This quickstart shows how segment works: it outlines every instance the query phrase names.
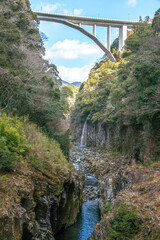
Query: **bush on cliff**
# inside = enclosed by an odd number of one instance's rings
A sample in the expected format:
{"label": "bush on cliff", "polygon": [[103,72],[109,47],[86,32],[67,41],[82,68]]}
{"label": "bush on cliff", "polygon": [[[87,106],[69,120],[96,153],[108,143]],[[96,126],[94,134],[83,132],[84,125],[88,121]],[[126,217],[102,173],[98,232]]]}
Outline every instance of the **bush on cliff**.
{"label": "bush on cliff", "polygon": [[10,171],[17,167],[16,164],[20,164],[25,161],[29,163],[28,164],[41,170],[45,170],[51,172],[65,172],[69,168],[69,164],[62,152],[58,143],[54,140],[49,138],[38,128],[32,123],[31,123],[26,119],[22,121],[15,117],[10,117],[3,115],[0,119],[0,170],[5,171]]}
{"label": "bush on cliff", "polygon": [[[133,148],[131,146],[130,154],[133,156],[136,149],[141,153],[141,156],[146,158],[146,161],[151,158],[156,160],[160,154],[160,149],[159,145],[160,139],[160,67],[160,60],[159,56],[160,48],[160,38],[159,31],[160,19],[159,14],[160,10],[158,10],[153,20],[153,24],[141,23],[131,32],[125,43],[125,50],[119,62],[113,63],[106,59],[96,64],[91,70],[88,80],[80,88],[71,116],[72,121],[79,125],[79,122],[83,122],[87,119],[88,123],[96,126],[99,121],[105,129],[106,126],[113,130],[117,129],[116,135],[120,139],[115,143],[119,149],[124,149],[124,139],[127,138],[127,134],[132,129],[135,134],[132,144]],[[122,134],[123,129],[125,129],[124,133]]]}
{"label": "bush on cliff", "polygon": [[71,142],[70,137],[71,133],[69,129],[67,131],[63,132],[60,133],[54,136],[54,137],[58,142],[59,143],[62,150],[67,159],[69,160],[69,155],[70,151],[69,150],[71,146]]}
{"label": "bush on cliff", "polygon": [[24,158],[29,150],[29,146],[26,143],[26,138],[23,125],[17,118],[13,117],[8,117],[4,114],[0,119],[0,169],[9,171],[10,170],[14,168],[14,164],[20,160]]}
{"label": "bush on cliff", "polygon": [[27,144],[30,144],[30,149],[28,158],[28,162],[32,164],[34,167],[51,172],[61,172],[65,173],[68,169],[70,165],[63,153],[60,147],[60,144],[53,139],[52,138],[48,138],[48,136],[42,132],[40,128],[37,128],[36,124],[30,123],[27,119],[25,120],[24,121],[24,128],[26,136],[26,140]]}
{"label": "bush on cliff", "polygon": [[7,0],[2,0],[0,3],[0,79],[0,112],[21,116],[27,115],[29,119],[43,129],[46,134],[54,136],[55,131],[58,135],[60,131],[59,124],[64,115],[67,110],[66,107],[67,103],[63,97],[59,88],[61,80],[60,80],[57,68],[54,64],[49,64],[43,57],[45,53],[42,39],[37,27],[38,23],[37,18],[31,10],[30,5],[28,0],[17,0],[13,1]]}
{"label": "bush on cliff", "polygon": [[103,226],[104,224],[107,228],[107,239],[110,240],[128,240],[132,239],[135,235],[139,233],[141,225],[141,220],[135,212],[135,209],[123,203],[124,204],[117,202],[111,211],[113,212],[113,217],[106,219],[108,220],[103,220]]}

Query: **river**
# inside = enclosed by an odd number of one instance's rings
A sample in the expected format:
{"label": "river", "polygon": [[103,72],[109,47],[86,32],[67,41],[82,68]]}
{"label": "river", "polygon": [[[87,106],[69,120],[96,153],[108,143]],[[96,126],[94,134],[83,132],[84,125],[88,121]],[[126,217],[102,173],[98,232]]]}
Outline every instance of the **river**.
{"label": "river", "polygon": [[84,201],[82,205],[81,211],[78,216],[77,221],[77,222],[66,230],[60,233],[55,239],[58,240],[87,240],[91,235],[95,226],[100,220],[100,214],[97,196],[97,179],[95,175],[89,171],[86,167],[84,162],[85,154],[88,150],[87,148],[81,148],[75,147],[76,151],[75,152],[71,152],[71,160],[76,170],[83,172],[85,175],[84,197]]}

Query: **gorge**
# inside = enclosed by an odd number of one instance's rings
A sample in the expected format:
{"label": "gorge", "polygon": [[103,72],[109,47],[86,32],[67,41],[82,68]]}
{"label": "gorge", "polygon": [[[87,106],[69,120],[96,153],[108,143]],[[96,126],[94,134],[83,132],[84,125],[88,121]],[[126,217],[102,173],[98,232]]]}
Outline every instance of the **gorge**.
{"label": "gorge", "polygon": [[78,86],[61,86],[61,80],[56,66],[44,60],[44,48],[42,38],[38,29],[38,17],[31,11],[29,0],[1,0],[0,6],[0,165],[0,240],[125,240],[129,239],[144,240],[159,240],[160,232],[160,92],[160,8],[156,12],[151,25],[146,22],[139,23],[129,35],[125,43],[123,54],[118,51],[118,39],[112,44],[111,50],[117,62],[111,62],[108,58],[104,58],[97,62],[91,70],[87,81]]}

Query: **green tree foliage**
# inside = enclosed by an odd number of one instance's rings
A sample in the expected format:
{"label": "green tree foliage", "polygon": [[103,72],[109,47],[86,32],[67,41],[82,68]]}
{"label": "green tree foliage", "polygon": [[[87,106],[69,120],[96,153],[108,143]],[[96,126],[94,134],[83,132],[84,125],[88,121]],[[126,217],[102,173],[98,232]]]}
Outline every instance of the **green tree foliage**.
{"label": "green tree foliage", "polygon": [[[15,117],[9,117],[3,114],[0,119],[0,170],[8,172],[19,166],[26,161],[30,165],[37,168],[42,171],[46,170],[50,172],[63,172],[68,170],[69,164],[66,159],[60,148],[59,144],[54,140],[49,138],[38,128],[34,124],[29,122],[25,117],[24,120],[19,120]],[[70,147],[64,144],[65,149],[62,150],[67,151]],[[67,137],[62,139],[65,143]],[[65,151],[66,155],[69,153]]]}
{"label": "green tree foliage", "polygon": [[34,167],[39,169],[40,170],[50,172],[55,174],[57,172],[58,174],[67,172],[70,167],[70,165],[67,160],[62,151],[59,143],[53,139],[48,137],[44,132],[34,124],[29,122],[26,118],[22,121],[23,126],[26,136],[26,143],[30,146],[29,151],[26,158],[27,162],[33,166]]}
{"label": "green tree foliage", "polygon": [[21,122],[17,120],[17,118],[12,117],[8,117],[4,115],[0,118],[0,169],[5,170],[12,170],[14,167],[14,163],[19,161],[20,160],[25,157],[29,149],[29,147],[26,143],[26,138],[23,126]]}
{"label": "green tree foliage", "polygon": [[91,70],[88,81],[83,85],[81,86],[78,94],[77,95],[77,99],[71,116],[72,120],[76,120],[81,119],[79,120],[84,121],[87,117],[87,120],[90,120],[94,122],[101,120],[105,122],[109,120],[106,114],[112,112],[112,105],[109,97],[111,89],[116,77],[116,70],[118,67],[119,63],[113,63],[108,60],[104,60],[103,62],[97,63],[95,67]]}
{"label": "green tree foliage", "polygon": [[64,155],[66,156],[67,160],[69,160],[69,153],[71,152],[69,152],[71,144],[70,140],[70,136],[71,134],[69,128],[68,130],[64,132],[60,132],[59,134],[54,135],[54,137],[58,142],[59,143],[61,148]]}
{"label": "green tree foliage", "polygon": [[61,89],[61,95],[64,100],[64,101],[66,105],[65,104],[65,108],[67,111],[67,115],[70,115],[73,106],[75,101],[76,95],[78,93],[79,89],[80,86],[75,86],[71,84],[72,85],[63,86]]}
{"label": "green tree foliage", "polygon": [[71,98],[72,100],[74,93],[74,88],[76,88],[72,85],[67,85],[69,86],[63,86],[61,89],[61,93],[63,100],[64,98],[66,112],[69,113],[70,113]]}
{"label": "green tree foliage", "polygon": [[156,13],[152,24],[144,22],[139,24],[130,34],[126,41],[125,48],[122,58],[116,63],[111,63],[107,60],[97,63],[90,73],[88,81],[81,87],[76,100],[75,107],[72,114],[72,120],[77,122],[79,118],[83,122],[86,120],[93,122],[100,121],[109,124],[114,123],[114,125],[118,124],[120,128],[124,126],[133,126],[147,134],[151,134],[150,137],[160,141],[160,134],[158,125],[160,124],[160,60],[159,56],[160,50],[160,37],[158,33],[159,25],[159,9]]}
{"label": "green tree foliage", "polygon": [[[152,122],[152,119],[159,115],[159,101],[158,90],[160,86],[160,61],[159,57],[160,45],[160,39],[154,32],[153,28],[151,24],[144,23],[139,25],[134,33],[127,38],[126,42],[124,56],[124,61],[120,64],[118,74],[118,80],[115,85],[111,96],[113,100],[115,107],[114,114],[118,116],[123,115],[124,119],[128,121],[133,119],[134,120],[136,119],[137,123],[141,123],[144,124],[145,119]],[[123,89],[123,94],[121,95],[117,94],[118,89]]]}
{"label": "green tree foliage", "polygon": [[142,222],[141,220],[135,212],[135,209],[130,207],[129,206],[125,204],[120,204],[118,203],[114,205],[119,205],[112,210],[114,215],[114,217],[110,218],[107,220],[103,221],[103,225],[104,223],[107,227],[107,239],[112,240],[126,240],[133,239],[134,236],[138,233],[139,233],[141,224]]}
{"label": "green tree foliage", "polygon": [[156,11],[155,16],[152,23],[153,28],[156,34],[160,34],[160,8]]}
{"label": "green tree foliage", "polygon": [[111,51],[115,58],[118,60],[120,53],[119,49],[118,51],[119,47],[119,37],[117,37],[113,42],[111,46]]}
{"label": "green tree foliage", "polygon": [[111,46],[111,51],[112,53],[113,49],[118,50],[119,44],[119,37],[117,37],[113,42]]}
{"label": "green tree foliage", "polygon": [[122,60],[118,63],[110,63],[107,59],[99,63],[91,70],[88,81],[82,87],[79,92],[77,98],[74,111],[72,115],[72,119],[76,119],[77,113],[82,120],[86,119],[93,121],[101,120],[105,121],[108,119],[112,120],[123,117],[124,121],[131,119],[133,117],[134,121],[136,117],[138,123],[142,117],[142,122],[145,117],[146,118],[150,119],[159,113],[159,98],[160,76],[160,61],[159,57],[160,47],[160,39],[154,32],[152,24],[141,23],[128,38],[126,41],[125,50]]}
{"label": "green tree foliage", "polygon": [[13,1],[7,0],[0,1],[0,110],[3,111],[21,116],[28,115],[30,120],[34,122],[41,127],[47,132],[52,132],[53,137],[61,118],[64,116],[66,104],[65,100],[62,96],[59,88],[61,80],[60,80],[56,66],[52,64],[51,65],[43,59],[44,53],[43,43],[37,27],[38,23],[36,17],[32,12],[28,0],[17,0]]}

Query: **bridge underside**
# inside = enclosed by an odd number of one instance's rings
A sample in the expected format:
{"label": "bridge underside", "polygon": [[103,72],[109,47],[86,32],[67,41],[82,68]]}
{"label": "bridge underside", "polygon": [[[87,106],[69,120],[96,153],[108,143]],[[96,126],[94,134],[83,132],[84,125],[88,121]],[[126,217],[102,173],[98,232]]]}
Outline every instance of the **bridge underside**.
{"label": "bridge underside", "polygon": [[[138,23],[136,22],[131,21],[113,20],[99,18],[95,18],[75,16],[71,16],[60,14],[52,14],[40,12],[35,12],[36,15],[37,13],[38,20],[43,21],[47,21],[60,23],[66,25],[79,31],[85,35],[90,38],[103,50],[105,54],[112,62],[116,61],[113,55],[110,51],[110,37],[111,33],[110,31],[111,27],[114,27],[119,28],[119,50],[123,52],[123,47],[126,39],[127,37],[127,28],[134,28],[132,27]],[[107,47],[104,46],[99,40],[96,36],[96,26],[107,27]],[[93,34],[92,34],[80,26],[83,24],[84,25],[89,25],[93,26]]]}
{"label": "bridge underside", "polygon": [[85,35],[93,40],[104,52],[107,57],[113,62],[115,62],[116,61],[113,55],[95,36],[80,26],[77,25],[70,22],[64,20],[56,19],[53,20],[53,17],[51,21],[51,19],[46,19],[46,16],[45,18],[41,17],[37,18],[40,20],[47,21],[55,22],[63,24],[75,29],[78,30]]}

